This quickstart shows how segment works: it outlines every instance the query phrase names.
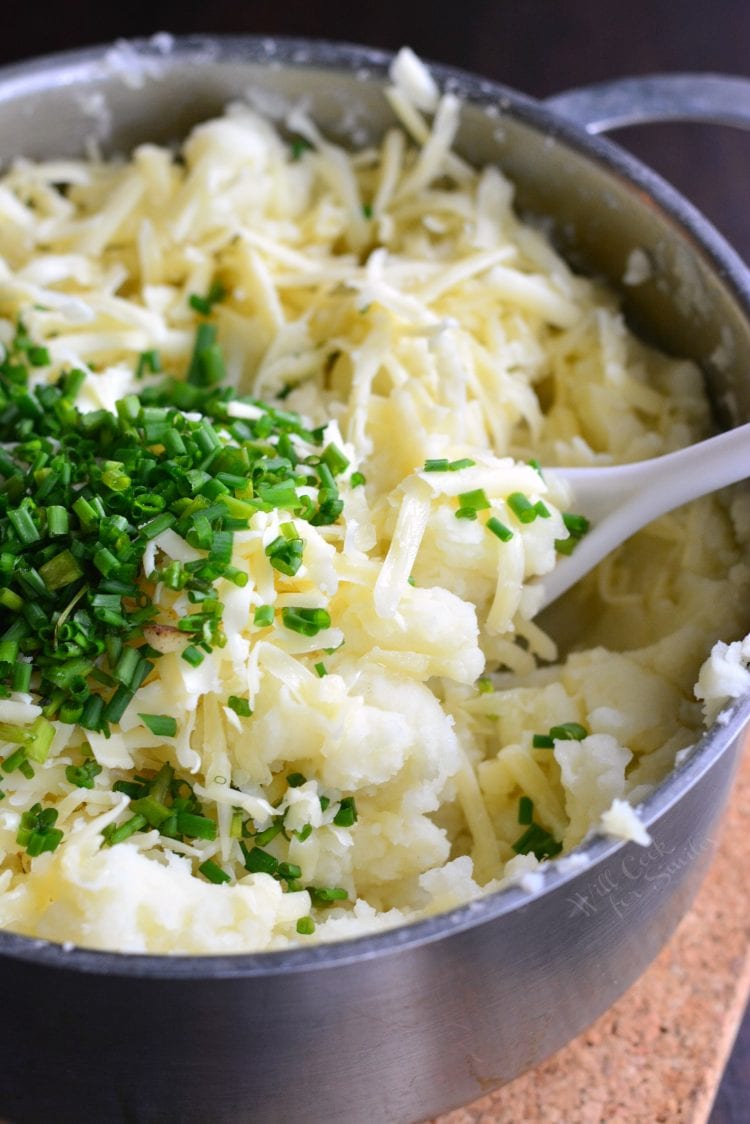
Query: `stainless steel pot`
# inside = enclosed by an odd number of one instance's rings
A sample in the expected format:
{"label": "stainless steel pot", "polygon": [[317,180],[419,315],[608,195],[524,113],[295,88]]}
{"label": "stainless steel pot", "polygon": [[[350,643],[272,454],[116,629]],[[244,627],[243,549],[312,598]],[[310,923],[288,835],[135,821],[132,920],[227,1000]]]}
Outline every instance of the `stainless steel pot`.
{"label": "stainless steel pot", "polygon": [[[542,1060],[593,1021],[633,982],[658,952],[688,907],[708,864],[735,767],[750,700],[742,700],[645,804],[642,815],[655,841],[647,850],[598,838],[581,847],[585,869],[547,872],[543,889],[533,894],[510,888],[448,914],[380,935],[339,944],[257,955],[164,958],[77,950],[0,932],[1,1055],[0,1114],[14,1121],[242,1122],[306,1121],[409,1122],[470,1101]],[[467,102],[457,147],[475,163],[496,161],[517,181],[519,206],[549,216],[556,236],[574,260],[619,282],[632,248],[640,247],[653,262],[652,280],[624,293],[631,322],[671,352],[692,356],[703,366],[718,415],[728,422],[750,419],[750,286],[744,265],[702,217],[659,178],[612,144],[590,136],[604,127],[636,121],[684,117],[750,125],[750,81],[706,76],[641,79],[536,102],[503,87],[441,66],[432,73]],[[390,57],[355,47],[291,41],[159,37],[124,50],[93,49],[10,67],[0,74],[0,157],[79,154],[92,134],[114,151],[144,140],[170,141],[236,97],[260,92],[267,106],[303,97],[328,133],[360,141],[380,134],[390,117],[381,92]]]}

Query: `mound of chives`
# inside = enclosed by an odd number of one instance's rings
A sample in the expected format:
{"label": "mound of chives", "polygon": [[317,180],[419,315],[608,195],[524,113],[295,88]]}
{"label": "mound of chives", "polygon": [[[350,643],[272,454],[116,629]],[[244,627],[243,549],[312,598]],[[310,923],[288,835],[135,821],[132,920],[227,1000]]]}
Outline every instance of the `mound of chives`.
{"label": "mound of chives", "polygon": [[[46,719],[61,718],[104,733],[121,719],[139,686],[147,679],[159,654],[144,641],[147,627],[160,619],[151,593],[160,584],[173,591],[185,591],[194,608],[176,623],[186,642],[181,656],[196,668],[213,648],[225,644],[218,581],[246,585],[247,574],[232,565],[234,532],[247,528],[256,511],[286,513],[278,535],[265,549],[271,567],[292,578],[302,565],[304,544],[289,515],[320,526],[337,520],[343,507],[337,480],[350,464],[341,450],[331,443],[323,446],[323,429],[310,431],[296,414],[252,400],[260,415],[252,419],[230,417],[233,390],[220,386],[224,366],[214,323],[201,321],[185,380],[168,377],[118,401],[114,413],[99,409],[82,414],[74,402],[87,376],[81,370],[66,371],[54,385],[29,386],[30,367],[49,363],[49,355],[32,342],[21,324],[0,365],[0,695],[29,689],[40,699]],[[142,560],[148,545],[169,529],[203,554],[196,562],[170,562],[141,580]],[[312,637],[331,622],[324,609],[285,609],[284,626]],[[189,303],[205,317],[225,294],[218,283]],[[151,350],[140,355],[137,376],[162,371],[159,353]],[[165,715],[142,718],[157,735],[173,736]],[[260,628],[273,622],[273,607],[259,606],[254,621]]]}

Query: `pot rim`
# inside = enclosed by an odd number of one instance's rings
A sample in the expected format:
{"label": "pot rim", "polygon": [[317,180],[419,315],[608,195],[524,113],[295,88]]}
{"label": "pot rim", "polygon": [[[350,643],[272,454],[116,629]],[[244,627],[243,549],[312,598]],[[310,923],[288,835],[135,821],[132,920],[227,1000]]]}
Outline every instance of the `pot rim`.
{"label": "pot rim", "polygon": [[[585,865],[566,864],[567,855],[544,864],[543,885],[532,892],[511,884],[449,911],[370,934],[327,943],[252,953],[200,954],[148,954],[91,949],[65,945],[0,929],[0,956],[56,969],[108,976],[212,980],[284,975],[387,957],[487,924],[517,909],[529,907],[614,854],[637,845],[592,833],[570,853],[585,859]],[[348,43],[277,36],[213,35],[159,35],[50,54],[0,68],[0,103],[47,89],[102,80],[115,81],[126,72],[115,65],[117,49],[128,51],[127,63],[141,62],[144,83],[154,79],[157,68],[190,60],[194,65],[238,62],[350,72],[363,81],[384,79],[396,53]],[[660,176],[613,142],[592,135],[531,97],[502,84],[444,64],[426,62],[439,86],[469,103],[494,109],[556,139],[634,188],[646,192],[659,207],[663,221],[672,223],[709,265],[750,320],[750,273],[736,252],[700,212]],[[750,694],[731,703],[689,753],[636,809],[647,830],[692,788],[741,733],[750,716]]]}

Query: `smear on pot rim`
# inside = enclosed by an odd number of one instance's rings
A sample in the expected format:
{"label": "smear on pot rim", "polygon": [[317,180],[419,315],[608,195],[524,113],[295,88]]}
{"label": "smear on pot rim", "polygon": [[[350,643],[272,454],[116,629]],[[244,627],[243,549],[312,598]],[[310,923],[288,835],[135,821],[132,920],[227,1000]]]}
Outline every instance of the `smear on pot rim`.
{"label": "smear on pot rim", "polygon": [[[23,933],[93,947],[162,952],[246,951],[348,937],[444,910],[514,880],[535,888],[537,872],[599,828],[647,843],[636,807],[701,733],[702,713],[692,687],[713,643],[742,635],[737,606],[748,603],[747,501],[727,494],[702,499],[648,527],[599,567],[570,597],[579,630],[574,651],[563,659],[534,619],[539,594],[533,584],[586,532],[563,484],[538,464],[602,465],[658,456],[708,434],[710,417],[696,366],[655,353],[628,332],[611,291],[570,271],[541,230],[514,213],[512,186],[495,166],[476,170],[451,151],[462,108],[407,51],[400,53],[386,94],[398,120],[375,148],[346,153],[297,111],[283,133],[243,104],[193,130],[179,154],[144,144],[126,161],[20,161],[0,179],[0,684],[0,925]],[[711,716],[747,677],[748,651],[720,647],[700,679]]]}

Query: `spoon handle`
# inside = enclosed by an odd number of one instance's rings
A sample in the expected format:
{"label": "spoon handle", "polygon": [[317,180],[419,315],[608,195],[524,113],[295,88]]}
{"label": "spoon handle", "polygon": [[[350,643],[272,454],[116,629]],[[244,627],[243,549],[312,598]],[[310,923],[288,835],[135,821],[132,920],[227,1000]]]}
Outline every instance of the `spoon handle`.
{"label": "spoon handle", "polygon": [[699,443],[660,457],[627,465],[598,468],[552,469],[549,471],[568,481],[573,490],[575,510],[584,513],[595,524],[572,554],[560,560],[553,571],[543,579],[545,607],[566,591],[623,541],[659,516],[708,493],[750,477],[750,422]]}

